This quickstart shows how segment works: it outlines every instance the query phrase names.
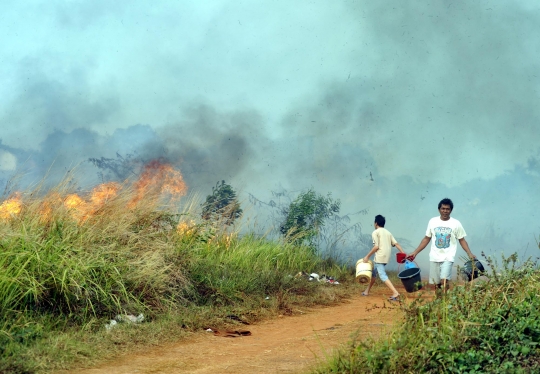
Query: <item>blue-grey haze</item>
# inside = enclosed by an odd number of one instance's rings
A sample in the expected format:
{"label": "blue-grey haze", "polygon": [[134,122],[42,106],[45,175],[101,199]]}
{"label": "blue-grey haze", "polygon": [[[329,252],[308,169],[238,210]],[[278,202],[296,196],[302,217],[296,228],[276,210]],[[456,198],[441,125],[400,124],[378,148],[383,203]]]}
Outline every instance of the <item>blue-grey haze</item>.
{"label": "blue-grey haze", "polygon": [[[342,200],[343,214],[367,209],[369,214],[351,216],[369,234],[374,215],[385,214],[388,228],[411,249],[419,242],[440,198],[449,197],[455,201],[454,216],[463,222],[474,254],[518,251],[525,256],[535,256],[540,230],[540,128],[539,117],[540,5],[533,1],[296,1],[208,1],[131,2],[38,0],[27,2],[5,0],[0,4],[0,127],[0,178],[3,187],[13,174],[22,175],[21,189],[48,174],[52,184],[77,165],[81,189],[116,175],[100,175],[88,158],[138,157],[145,160],[162,157],[181,169],[191,190],[206,194],[222,178],[240,190],[245,205],[249,205],[248,193],[268,202],[272,190],[299,191],[308,187]],[[352,258],[364,254],[359,248]],[[256,215],[258,207],[246,210]],[[419,261],[427,261],[427,250]]]}

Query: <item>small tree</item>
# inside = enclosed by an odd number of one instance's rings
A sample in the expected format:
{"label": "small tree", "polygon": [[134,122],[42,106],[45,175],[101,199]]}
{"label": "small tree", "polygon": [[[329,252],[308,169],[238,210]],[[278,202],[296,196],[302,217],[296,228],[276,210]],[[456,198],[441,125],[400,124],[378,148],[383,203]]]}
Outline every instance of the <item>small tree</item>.
{"label": "small tree", "polygon": [[300,193],[294,201],[292,201],[288,207],[284,208],[282,212],[285,218],[283,222],[280,226],[280,233],[285,236],[290,236],[295,244],[301,244],[306,243],[312,247],[316,247],[316,241],[327,219],[339,213],[340,209],[340,200],[332,200],[330,192],[327,196],[317,194],[314,190],[310,189]]}
{"label": "small tree", "polygon": [[243,211],[240,207],[236,194],[232,187],[223,180],[221,182],[217,182],[215,187],[212,188],[212,194],[208,195],[205,202],[202,205],[202,218],[206,220],[222,220],[227,225],[233,224],[235,220],[241,216]]}

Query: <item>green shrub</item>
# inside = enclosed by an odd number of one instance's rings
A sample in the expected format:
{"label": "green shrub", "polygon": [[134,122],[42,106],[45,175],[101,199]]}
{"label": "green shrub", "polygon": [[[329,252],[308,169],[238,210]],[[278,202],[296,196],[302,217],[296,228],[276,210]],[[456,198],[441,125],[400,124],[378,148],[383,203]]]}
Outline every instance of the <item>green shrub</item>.
{"label": "green shrub", "polygon": [[205,220],[209,221],[210,220],[219,221],[226,225],[232,225],[237,219],[241,217],[243,211],[240,206],[236,193],[232,187],[223,180],[222,179],[221,183],[217,182],[215,187],[212,188],[212,194],[208,195],[205,201],[202,205],[202,210],[201,217]]}
{"label": "green shrub", "polygon": [[540,272],[536,264],[530,260],[517,267],[517,255],[503,258],[502,268],[488,260],[493,270],[489,282],[457,285],[444,296],[428,303],[420,298],[408,305],[404,305],[405,320],[389,338],[378,341],[355,342],[349,350],[343,351],[317,372],[324,373],[394,373],[399,372],[454,373],[495,373],[528,372],[540,370],[540,312],[539,284]]}
{"label": "green shrub", "polygon": [[284,219],[279,228],[281,234],[292,242],[298,245],[304,244],[316,249],[317,239],[321,230],[328,219],[339,213],[340,209],[340,200],[335,200],[331,198],[331,194],[324,196],[315,192],[312,188],[300,193],[282,212]]}

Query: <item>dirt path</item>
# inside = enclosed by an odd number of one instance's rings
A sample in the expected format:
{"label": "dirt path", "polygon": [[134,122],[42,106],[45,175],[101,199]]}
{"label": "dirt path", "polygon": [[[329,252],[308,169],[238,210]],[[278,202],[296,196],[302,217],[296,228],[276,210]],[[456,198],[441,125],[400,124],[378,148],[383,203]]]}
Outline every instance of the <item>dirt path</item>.
{"label": "dirt path", "polygon": [[[331,355],[333,349],[345,344],[358,332],[362,339],[371,336],[376,337],[389,330],[394,321],[399,320],[401,313],[396,303],[387,301],[389,291],[384,287],[376,287],[368,297],[358,296],[334,307],[295,311],[301,315],[287,316],[253,325],[239,325],[239,329],[249,330],[252,335],[233,338],[215,336],[210,332],[202,332],[180,342],[153,348],[142,354],[125,356],[97,367],[69,372],[83,374],[103,374],[164,373],[168,374],[185,373],[273,373],[295,373],[304,372],[318,362],[325,361],[325,357]],[[406,290],[398,289],[403,296]]]}

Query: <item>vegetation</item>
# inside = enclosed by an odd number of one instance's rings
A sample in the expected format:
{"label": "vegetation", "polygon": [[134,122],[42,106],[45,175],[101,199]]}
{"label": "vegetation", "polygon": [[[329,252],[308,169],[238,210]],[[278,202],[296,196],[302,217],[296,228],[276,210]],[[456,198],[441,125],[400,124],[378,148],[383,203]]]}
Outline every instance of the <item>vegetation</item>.
{"label": "vegetation", "polygon": [[[271,240],[251,234],[241,235],[223,220],[203,220],[196,201],[185,201],[180,210],[174,192],[185,194],[183,182],[170,169],[154,175],[145,169],[146,181],[104,184],[83,195],[73,195],[74,186],[69,180],[50,191],[35,190],[12,195],[0,204],[0,373],[33,373],[89,364],[144,345],[176,339],[209,326],[220,328],[232,322],[226,317],[232,314],[252,322],[278,314],[291,313],[296,305],[330,304],[356,290],[350,270],[318,256],[312,246],[317,232],[339,212],[339,202],[310,191],[301,194],[290,205],[284,225],[290,224],[289,232],[295,228],[305,235],[295,240]],[[514,254],[499,264],[486,259],[492,269],[489,282],[457,285],[443,297],[430,302],[421,299],[402,304],[404,321],[388,336],[376,341],[355,341],[316,372],[323,373],[431,373],[462,372],[523,373],[540,371],[540,299],[538,295],[540,272],[536,262],[529,260],[519,266]],[[340,287],[310,282],[296,275],[301,271],[331,274],[340,280]],[[144,323],[119,325],[111,332],[105,325],[118,314],[144,314]],[[160,185],[166,179],[171,185]]]}
{"label": "vegetation", "polygon": [[[72,183],[65,183],[46,193],[36,190],[12,196],[0,205],[0,373],[31,373],[89,363],[150,342],[171,340],[210,325],[218,328],[232,322],[225,316],[235,314],[252,322],[275,314],[292,313],[294,305],[304,305],[332,303],[347,295],[348,288],[318,285],[294,276],[300,271],[328,273],[341,280],[353,277],[348,270],[316,257],[310,248],[250,235],[241,236],[226,225],[220,226],[201,220],[194,201],[187,201],[181,211],[170,210],[174,200],[164,199],[171,189],[138,181],[134,183],[102,185],[85,195],[74,195]],[[132,326],[119,324],[111,334],[104,326],[118,314],[144,314],[145,322]],[[157,182],[165,178],[150,178]]]}
{"label": "vegetation", "polygon": [[[368,253],[372,246],[371,234],[364,233],[360,222],[352,222],[355,216],[368,214],[368,210],[364,209],[352,213],[340,214],[340,201],[331,199],[331,195],[323,196],[312,191],[308,190],[310,197],[317,197],[327,199],[331,202],[327,207],[336,209],[322,219],[322,225],[312,226],[313,230],[309,230],[305,222],[311,222],[308,212],[316,209],[304,209],[298,203],[306,193],[306,190],[293,197],[292,193],[286,190],[277,191],[271,191],[272,199],[268,201],[263,201],[249,193],[249,202],[261,212],[268,217],[267,225],[273,228],[272,233],[294,243],[299,243],[310,246],[320,257],[328,257],[343,263],[355,264],[359,253]],[[316,207],[318,199],[307,198],[304,202],[308,206]],[[300,220],[295,221],[293,213],[299,211]],[[300,221],[301,228],[297,227]],[[402,243],[408,241],[401,239]],[[307,240],[311,235],[312,240]]]}
{"label": "vegetation", "polygon": [[540,300],[538,296],[540,272],[536,263],[530,260],[517,267],[517,256],[513,255],[504,259],[501,268],[488,259],[493,271],[488,282],[467,284],[454,287],[446,296],[430,302],[421,299],[404,306],[404,320],[390,336],[377,341],[354,341],[349,348],[342,351],[316,372],[324,373],[527,373],[540,371],[540,313]]}
{"label": "vegetation", "polygon": [[289,206],[283,209],[284,220],[280,226],[280,233],[285,236],[291,238],[291,241],[296,244],[305,244],[314,248],[317,247],[317,241],[320,232],[329,218],[339,213],[340,207],[340,201],[332,199],[330,194],[324,196],[317,193],[312,189],[300,193],[295,200],[291,202]]}
{"label": "vegetation", "polygon": [[223,180],[220,182],[216,183],[216,186],[212,188],[212,194],[208,195],[205,202],[202,205],[202,211],[201,215],[204,220],[220,221],[226,225],[230,225],[234,223],[235,220],[241,217],[243,211],[240,207],[240,203],[238,201],[236,193],[232,187]]}

